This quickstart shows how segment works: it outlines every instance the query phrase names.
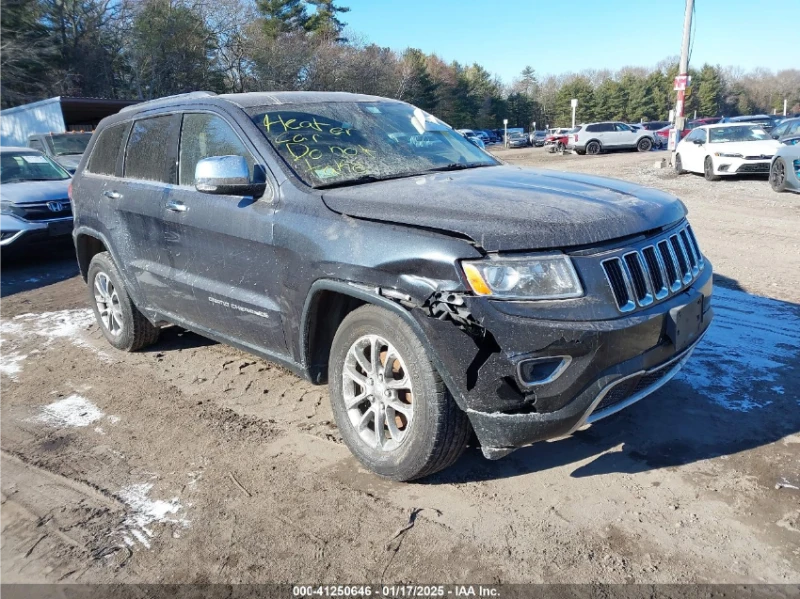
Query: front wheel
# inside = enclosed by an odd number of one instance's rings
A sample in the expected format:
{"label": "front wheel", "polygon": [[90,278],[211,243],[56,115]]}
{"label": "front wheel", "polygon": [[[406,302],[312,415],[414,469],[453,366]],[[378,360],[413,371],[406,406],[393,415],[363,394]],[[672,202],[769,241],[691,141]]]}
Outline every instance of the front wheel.
{"label": "front wheel", "polygon": [[418,479],[442,470],[455,463],[466,448],[471,429],[467,416],[456,404],[430,360],[424,347],[411,329],[399,316],[376,306],[364,306],[352,312],[344,319],[335,336],[330,353],[329,380],[332,409],[343,440],[354,455],[363,465],[380,476],[399,481]]}
{"label": "front wheel", "polygon": [[704,167],[704,176],[706,180],[711,181],[718,181],[722,178],[719,176],[714,174],[713,164],[712,160],[710,156],[705,158]]}
{"label": "front wheel", "polygon": [[786,189],[786,164],[782,158],[777,158],[773,163],[770,169],[769,179],[772,189],[777,192],[784,192]]}
{"label": "front wheel", "polygon": [[645,137],[640,140],[637,145],[637,150],[640,152],[648,152],[652,149],[653,143],[651,139]]}

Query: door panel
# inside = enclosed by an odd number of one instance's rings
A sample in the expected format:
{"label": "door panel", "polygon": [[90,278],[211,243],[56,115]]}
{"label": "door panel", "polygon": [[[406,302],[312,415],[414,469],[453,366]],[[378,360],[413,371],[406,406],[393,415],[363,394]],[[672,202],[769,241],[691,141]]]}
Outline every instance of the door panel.
{"label": "door panel", "polygon": [[174,185],[176,173],[175,165],[180,119],[179,115],[163,115],[135,121],[131,128],[126,147],[123,170],[124,177],[117,189],[107,191],[108,200],[116,203],[116,209],[119,213],[122,232],[114,232],[114,237],[121,241],[130,257],[125,266],[138,282],[148,307],[161,312],[171,312],[177,309],[189,299],[186,289],[171,286],[163,274],[167,259],[162,241],[163,237],[163,205],[169,189]]}
{"label": "door panel", "polygon": [[193,298],[190,307],[184,308],[184,318],[241,342],[254,345],[273,353],[286,354],[286,346],[282,325],[280,299],[283,287],[283,275],[272,244],[274,208],[269,190],[263,199],[237,196],[208,194],[196,191],[193,185],[195,167],[198,161],[211,156],[240,155],[245,157],[251,167],[251,177],[255,168],[263,168],[254,158],[255,154],[229,122],[218,115],[207,113],[186,113],[183,118],[179,164],[180,185],[171,189],[164,203],[164,243],[169,257],[170,277],[175,287],[190,288]]}

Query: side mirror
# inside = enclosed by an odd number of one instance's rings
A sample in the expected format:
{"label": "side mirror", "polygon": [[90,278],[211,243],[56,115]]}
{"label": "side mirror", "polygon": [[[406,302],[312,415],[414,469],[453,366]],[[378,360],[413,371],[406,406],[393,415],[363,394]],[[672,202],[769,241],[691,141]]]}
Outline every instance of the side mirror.
{"label": "side mirror", "polygon": [[196,166],[195,173],[195,190],[205,193],[224,195],[231,195],[260,197],[266,191],[266,180],[263,172],[260,168],[255,169],[255,178],[260,180],[251,181],[247,162],[243,156],[230,155],[205,158],[199,161]]}
{"label": "side mirror", "polygon": [[696,145],[704,145],[704,141],[699,139],[693,140],[693,142]]}

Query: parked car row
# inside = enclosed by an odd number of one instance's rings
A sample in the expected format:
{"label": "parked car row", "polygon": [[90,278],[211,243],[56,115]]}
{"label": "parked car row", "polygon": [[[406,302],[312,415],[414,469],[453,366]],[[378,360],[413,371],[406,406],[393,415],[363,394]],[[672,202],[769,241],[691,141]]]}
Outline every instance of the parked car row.
{"label": "parked car row", "polygon": [[722,177],[745,174],[766,174],[773,189],[778,192],[787,191],[800,191],[800,118],[788,120],[768,132],[761,123],[748,121],[729,121],[696,127],[676,145],[675,170],[680,174],[691,172],[702,174],[708,181],[719,181]]}

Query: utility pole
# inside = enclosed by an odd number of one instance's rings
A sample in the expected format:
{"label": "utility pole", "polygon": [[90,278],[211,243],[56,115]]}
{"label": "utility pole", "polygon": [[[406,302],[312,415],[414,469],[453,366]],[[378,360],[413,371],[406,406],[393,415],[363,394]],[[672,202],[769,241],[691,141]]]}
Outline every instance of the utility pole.
{"label": "utility pole", "polygon": [[[675,127],[675,149],[673,149],[671,160],[674,166],[677,145],[680,134],[685,127],[685,89],[688,85],[689,53],[691,39],[691,29],[694,6],[694,0],[686,0],[686,5],[682,45],[678,76],[675,87],[678,88],[675,114],[676,118]],[[677,84],[679,80],[683,82],[682,86]]]}

